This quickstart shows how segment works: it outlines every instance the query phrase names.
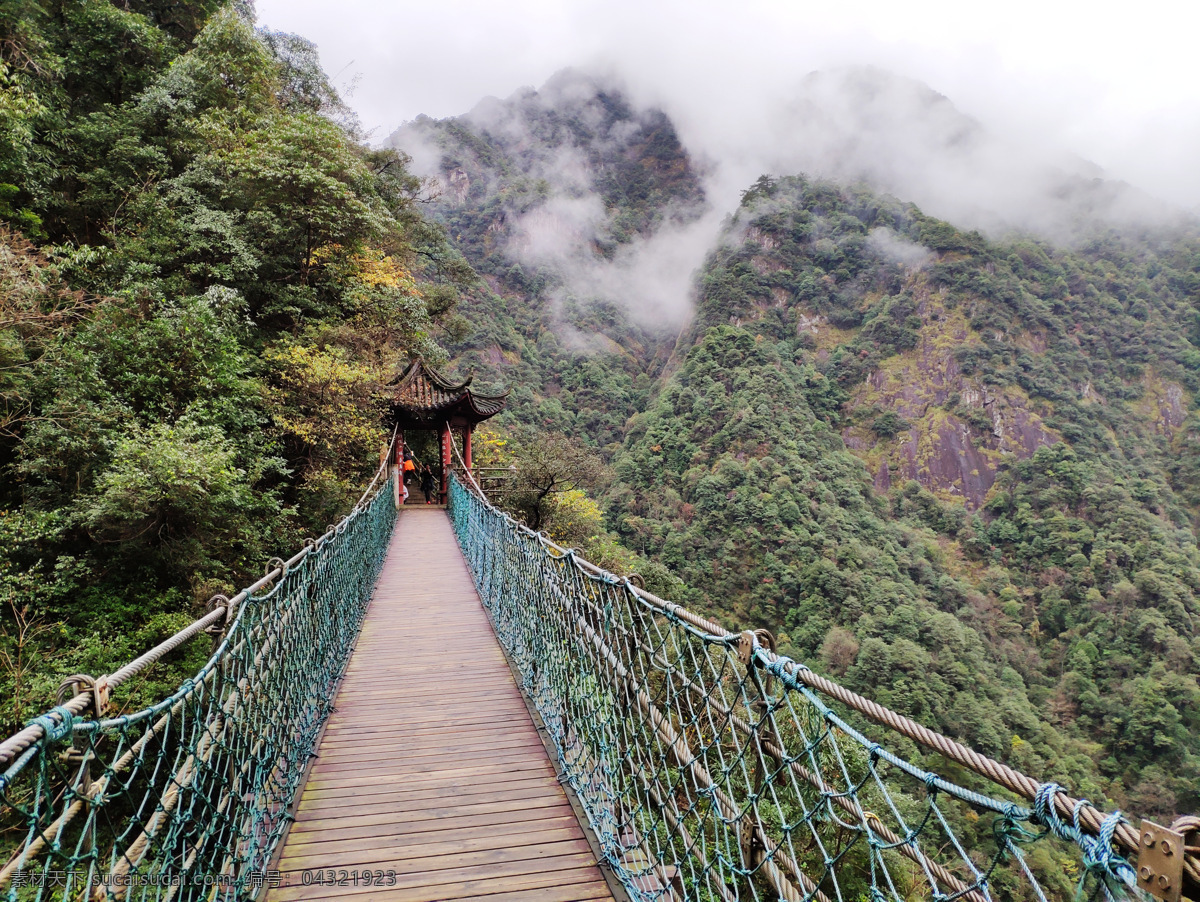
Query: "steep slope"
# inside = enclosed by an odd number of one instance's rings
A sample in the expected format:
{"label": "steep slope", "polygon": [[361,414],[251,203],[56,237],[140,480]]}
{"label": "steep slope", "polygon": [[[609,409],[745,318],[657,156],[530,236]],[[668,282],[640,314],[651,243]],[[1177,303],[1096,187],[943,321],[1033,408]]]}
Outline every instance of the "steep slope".
{"label": "steep slope", "polygon": [[394,132],[388,143],[409,153],[416,171],[432,179],[436,195],[428,207],[494,291],[461,307],[465,338],[451,349],[457,363],[481,378],[516,386],[511,408],[519,419],[581,436],[601,448],[621,442],[625,419],[644,406],[653,377],[662,367],[687,308],[688,270],[678,273],[664,292],[660,254],[681,238],[703,210],[704,196],[698,173],[663,112],[634,108],[618,89],[605,81],[567,70],[536,91],[525,89],[504,100],[488,99],[463,117],[437,121],[422,117]]}
{"label": "steep slope", "polygon": [[[784,650],[838,675],[850,685],[1001,758],[1145,813],[1172,813],[1200,805],[1199,558],[1193,526],[1200,511],[1199,420],[1192,398],[1200,387],[1199,243],[1194,227],[1174,223],[1130,187],[1100,180],[1082,162],[1011,157],[1005,145],[928,88],[871,70],[813,76],[797,96],[770,149],[781,166],[800,160],[844,178],[870,178],[1001,233],[1020,225],[1069,242],[1015,237],[988,240],[872,190],[798,178],[762,179],[747,192],[699,278],[695,314],[679,335],[676,294],[687,279],[662,252],[702,215],[701,179],[665,115],[635,109],[608,83],[571,72],[450,121],[417,120],[392,137],[441,192],[428,206],[493,290],[462,307],[464,339],[451,349],[457,364],[515,388],[513,417],[603,448],[620,479],[607,498],[611,523],[629,547],[667,565],[691,587],[687,600],[717,617],[779,629]],[[968,205],[944,205],[948,182]]]}
{"label": "steep slope", "polygon": [[[0,224],[0,731],[13,731],[45,706],[66,673],[108,673],[190,622],[210,597],[256,579],[266,559],[295,546],[350,507],[375,464],[382,437],[372,391],[409,354],[444,355],[437,342],[459,289],[472,290],[477,279],[436,226],[423,218],[414,195],[421,182],[405,171],[399,153],[369,149],[343,124],[347,111],[320,70],[314,46],[294,36],[259,33],[246,13],[212,1],[58,4],[21,0],[0,10],[0,220],[24,231],[25,239]],[[202,662],[175,660],[146,673],[117,703],[161,697]]]}
{"label": "steep slope", "polygon": [[886,197],[800,178],[764,179],[751,189],[704,273],[695,323],[679,350],[682,362],[647,413],[631,421],[611,511],[628,544],[660,558],[693,587],[692,602],[711,612],[787,631],[784,647],[874,697],[1038,773],[1070,773],[1138,811],[1171,813],[1200,804],[1200,689],[1200,559],[1193,530],[1195,471],[1178,464],[1178,451],[1196,441],[1191,396],[1200,385],[1195,302],[1199,243],[1194,233],[1107,240],[1073,253],[1026,241],[996,245]]}

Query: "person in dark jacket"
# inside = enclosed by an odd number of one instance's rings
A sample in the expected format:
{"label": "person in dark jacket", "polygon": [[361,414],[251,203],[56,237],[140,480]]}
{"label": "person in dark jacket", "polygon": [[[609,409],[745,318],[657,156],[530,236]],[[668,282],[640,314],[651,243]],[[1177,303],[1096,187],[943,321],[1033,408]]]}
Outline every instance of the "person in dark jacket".
{"label": "person in dark jacket", "polygon": [[432,495],[434,488],[434,476],[430,467],[423,467],[421,475],[420,487],[425,496],[426,504],[432,504]]}

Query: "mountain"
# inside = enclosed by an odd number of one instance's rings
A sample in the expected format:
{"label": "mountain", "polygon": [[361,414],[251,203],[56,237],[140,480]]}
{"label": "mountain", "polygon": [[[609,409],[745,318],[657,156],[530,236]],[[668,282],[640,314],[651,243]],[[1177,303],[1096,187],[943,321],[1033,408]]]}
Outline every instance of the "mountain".
{"label": "mountain", "polygon": [[663,381],[649,409],[631,420],[614,466],[620,483],[609,499],[614,526],[630,545],[665,563],[692,588],[689,602],[719,617],[778,630],[786,652],[835,674],[851,687],[1025,769],[1085,784],[1134,811],[1170,814],[1199,803],[1200,558],[1195,531],[1197,417],[1191,400],[1200,384],[1195,309],[1200,243],[1196,232],[1099,243],[1069,252],[1027,239],[997,244],[872,191],[797,177],[761,180],[748,193],[701,277],[695,321],[675,351],[680,365]]}
{"label": "mountain", "polygon": [[1131,185],[1111,178],[1092,162],[1039,145],[1037,136],[1008,136],[993,131],[922,82],[873,67],[845,67],[810,73],[772,117],[758,155],[763,171],[779,173],[801,172],[845,182],[861,181],[919,205],[926,213],[995,235],[1013,231],[1032,232],[1060,243],[1075,243],[1100,225],[1126,226],[1182,221],[1182,214]]}
{"label": "mountain", "polygon": [[651,380],[662,370],[675,336],[665,325],[678,322],[688,310],[691,269],[670,264],[700,258],[686,249],[706,203],[700,173],[662,110],[634,108],[616,85],[578,72],[567,70],[536,91],[524,88],[505,100],[487,99],[465,116],[437,121],[422,117],[396,131],[386,143],[410,154],[415,172],[431,180],[434,196],[427,208],[492,289],[460,310],[469,323],[465,340],[451,348],[458,362],[488,379],[514,386],[511,407],[520,419],[548,428],[585,436],[601,449],[620,443],[627,418],[645,405]]}
{"label": "mountain", "polygon": [[[613,83],[572,72],[454,119],[412,122],[391,138],[441,190],[429,208],[493,290],[461,306],[468,338],[449,347],[456,365],[515,388],[512,421],[571,436],[601,452],[617,477],[602,491],[610,526],[625,543],[683,578],[682,600],[726,622],[776,629],[783,649],[866,694],[1019,767],[1145,814],[1167,815],[1200,805],[1200,563],[1195,530],[1200,511],[1199,420],[1193,400],[1200,387],[1200,231],[1128,186],[1102,179],[1081,160],[1048,161],[1000,140],[927,87],[870,69],[816,74],[801,87],[760,154],[780,171],[825,173],[759,178],[717,231],[704,205],[705,174],[661,111],[635,109]],[[680,281],[690,284],[692,305],[684,321],[646,307],[658,291],[672,308]]]}

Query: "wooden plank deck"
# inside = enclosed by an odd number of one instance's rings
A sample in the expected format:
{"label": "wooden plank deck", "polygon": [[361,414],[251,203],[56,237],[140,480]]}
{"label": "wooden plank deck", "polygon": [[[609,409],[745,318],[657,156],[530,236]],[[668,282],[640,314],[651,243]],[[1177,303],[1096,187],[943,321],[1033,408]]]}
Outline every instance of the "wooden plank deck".
{"label": "wooden plank deck", "polygon": [[[477,596],[445,511],[417,507],[402,512],[359,638],[278,862],[283,885],[269,891],[268,902],[343,897],[401,902],[472,899],[496,902],[580,902],[612,897],[538,735]],[[395,871],[391,886],[364,886],[363,872]],[[317,874],[345,873],[346,886],[313,882]]]}

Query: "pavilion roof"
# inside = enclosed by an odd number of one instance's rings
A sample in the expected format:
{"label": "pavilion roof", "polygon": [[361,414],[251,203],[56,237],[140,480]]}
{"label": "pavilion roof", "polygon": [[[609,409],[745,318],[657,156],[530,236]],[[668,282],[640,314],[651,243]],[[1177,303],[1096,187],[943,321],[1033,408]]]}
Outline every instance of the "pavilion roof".
{"label": "pavilion roof", "polygon": [[392,421],[402,427],[440,425],[443,420],[453,419],[474,424],[494,416],[505,408],[509,391],[499,395],[484,394],[471,390],[472,376],[461,382],[453,382],[419,358],[410,363],[399,375],[388,383],[388,392]]}

